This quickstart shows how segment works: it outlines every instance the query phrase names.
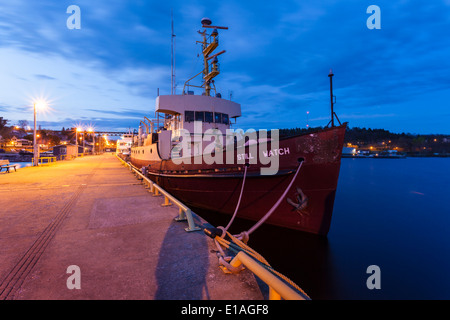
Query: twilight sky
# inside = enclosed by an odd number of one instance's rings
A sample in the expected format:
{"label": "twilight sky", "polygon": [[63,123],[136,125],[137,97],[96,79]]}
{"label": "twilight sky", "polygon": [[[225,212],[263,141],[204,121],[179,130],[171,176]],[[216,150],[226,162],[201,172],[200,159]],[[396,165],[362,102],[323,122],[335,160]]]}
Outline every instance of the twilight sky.
{"label": "twilight sky", "polygon": [[[116,1],[60,0],[0,0],[0,115],[14,124],[21,120],[33,121],[33,99],[46,98],[51,108],[38,116],[38,122],[43,128],[56,129],[78,125],[92,125],[98,130],[120,131],[137,128],[144,116],[153,117],[157,88],[163,94],[171,94],[171,10],[173,10],[176,39],[176,93],[180,94],[187,79],[201,71],[199,36],[201,18],[209,17],[214,25],[227,26],[230,30],[219,30],[220,50],[227,50],[219,59],[222,73],[214,79],[222,97],[241,103],[243,115],[234,128],[272,129],[327,125],[329,118],[329,69],[334,69],[334,93],[338,99],[334,109],[342,122],[347,121],[351,127],[381,128],[396,132],[450,134],[450,0],[416,1],[385,0],[315,1],[288,1],[224,0],[220,1],[174,0],[161,1],[127,0]],[[365,12],[370,5],[377,5],[381,10],[381,29],[369,29],[366,22],[372,13]],[[69,29],[66,23],[71,14],[66,12],[70,5],[80,6],[81,29]]]}

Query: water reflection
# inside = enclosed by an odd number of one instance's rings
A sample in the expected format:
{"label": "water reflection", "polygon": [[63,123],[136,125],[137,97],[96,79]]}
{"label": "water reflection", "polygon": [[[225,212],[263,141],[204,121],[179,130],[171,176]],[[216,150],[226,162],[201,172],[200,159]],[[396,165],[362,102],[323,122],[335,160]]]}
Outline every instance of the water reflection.
{"label": "water reflection", "polygon": [[[450,277],[448,271],[450,267],[450,250],[448,197],[450,176],[450,158],[402,159],[342,159],[341,168],[330,231],[326,238],[301,232],[263,225],[251,235],[249,245],[265,257],[274,268],[295,282],[313,299],[450,299]],[[366,269],[371,265],[378,265],[381,271],[381,290],[368,290],[366,283],[369,276]],[[230,217],[213,213],[197,212],[215,226],[227,224]],[[254,222],[236,220],[230,232],[236,234],[253,226]]]}

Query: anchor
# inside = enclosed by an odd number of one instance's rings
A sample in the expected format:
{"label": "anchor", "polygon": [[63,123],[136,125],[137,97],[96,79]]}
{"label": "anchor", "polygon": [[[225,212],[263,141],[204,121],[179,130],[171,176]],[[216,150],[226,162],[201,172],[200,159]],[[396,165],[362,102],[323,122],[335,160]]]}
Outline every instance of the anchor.
{"label": "anchor", "polygon": [[302,210],[307,207],[308,203],[308,198],[302,191],[299,187],[296,188],[297,192],[297,197],[296,195],[297,202],[295,202],[289,198],[287,198],[287,202],[291,205],[293,206],[293,207],[292,211],[296,210],[300,215],[307,214],[305,215],[310,215]]}

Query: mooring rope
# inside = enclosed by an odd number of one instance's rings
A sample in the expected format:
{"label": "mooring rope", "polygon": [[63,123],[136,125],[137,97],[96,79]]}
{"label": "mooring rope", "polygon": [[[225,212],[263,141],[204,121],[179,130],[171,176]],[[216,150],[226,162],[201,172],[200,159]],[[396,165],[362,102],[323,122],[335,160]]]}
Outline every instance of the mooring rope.
{"label": "mooring rope", "polygon": [[[230,272],[237,273],[241,271],[243,267],[241,264],[239,267],[233,267],[229,262],[231,261],[232,257],[226,255],[222,248],[223,247],[237,254],[239,251],[243,251],[251,256],[261,263],[261,265],[279,277],[308,298],[309,297],[301,288],[288,278],[272,268],[265,258],[246,244],[249,238],[249,235],[268,219],[280,204],[287,194],[300,171],[303,161],[301,161],[291,181],[283,193],[278,200],[266,214],[251,228],[247,231],[241,232],[239,235],[233,236],[228,230],[236,215],[242,198],[247,170],[247,165],[245,168],[244,177],[238,202],[234,213],[226,228],[220,227],[216,228],[221,230],[221,234],[215,234],[208,230],[209,235],[213,238],[218,249],[218,254],[219,263]],[[225,236],[229,237],[231,241],[226,240]]]}
{"label": "mooring rope", "polygon": [[225,232],[224,231],[223,236],[228,229],[229,229],[233,221],[236,216],[237,212],[239,208],[243,192],[246,178],[248,165],[247,163],[244,168],[244,173],[243,180],[239,197],[238,202],[235,209],[234,213],[228,224],[224,229]]}
{"label": "mooring rope", "polygon": [[248,236],[249,235],[258,228],[261,224],[265,222],[277,208],[281,202],[285,197],[292,186],[300,170],[303,163],[303,160],[299,165],[295,174],[290,183],[280,198],[266,214],[263,218],[258,221],[254,226],[247,231]]}
{"label": "mooring rope", "polygon": [[299,173],[303,163],[303,161],[301,161],[298,166],[296,171],[291,181],[283,193],[278,200],[266,214],[252,227],[247,231],[244,231],[237,235],[235,237],[240,239],[245,242],[248,242],[249,237],[252,232],[253,232],[263,224],[272,214],[278,207],[281,203],[282,201],[285,197],[287,193],[291,188],[298,174]]}

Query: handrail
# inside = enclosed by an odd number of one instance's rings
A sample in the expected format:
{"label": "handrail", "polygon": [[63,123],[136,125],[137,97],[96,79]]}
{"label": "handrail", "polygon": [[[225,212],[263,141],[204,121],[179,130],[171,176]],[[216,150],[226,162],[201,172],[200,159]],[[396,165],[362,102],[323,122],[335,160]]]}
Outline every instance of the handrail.
{"label": "handrail", "polygon": [[[56,156],[51,156],[53,157],[39,157],[38,160],[38,165],[49,164],[55,162],[56,162],[57,158]],[[34,165],[34,159],[31,159],[32,165]],[[47,161],[45,162],[42,160],[46,159]]]}
{"label": "handrail", "polygon": [[[273,273],[260,264],[259,262],[248,255],[243,251],[239,251],[229,264],[236,269],[242,264],[246,266],[249,270],[267,284],[269,288],[269,300],[281,300],[281,298],[288,300],[311,300],[307,295],[297,292]],[[180,217],[175,218],[176,221],[187,220],[189,228],[185,228],[186,232],[201,230],[199,227],[196,227],[192,217],[192,211],[185,205],[161,187],[141,173],[140,170],[131,164],[126,162],[118,156],[115,155],[123,164],[129,166],[130,170],[142,179],[143,182],[148,184],[152,193],[156,196],[162,193],[165,197],[165,202],[162,206],[170,205],[169,200],[177,205],[179,208]]]}
{"label": "handrail", "polygon": [[185,228],[185,231],[189,232],[194,231],[198,231],[202,229],[196,226],[192,216],[192,210],[185,205],[180,201],[168,192],[147,177],[141,173],[139,169],[134,166],[130,163],[126,162],[122,159],[119,156],[115,155],[123,164],[129,166],[130,170],[131,171],[142,179],[143,183],[146,183],[154,196],[158,196],[160,192],[165,197],[165,201],[163,206],[168,206],[172,203],[178,206],[179,210],[179,216],[174,219],[177,221],[188,221],[188,228]]}
{"label": "handrail", "polygon": [[281,298],[288,300],[310,300],[310,298],[298,293],[290,287],[279,278],[271,272],[263,267],[263,266],[244,252],[240,250],[230,263],[230,265],[236,268],[243,264],[250,270],[258,277],[266,283],[269,287],[269,300],[281,300]]}
{"label": "handrail", "polygon": [[149,134],[149,128],[148,124],[144,123],[146,122],[140,121],[140,123],[144,124],[146,128],[146,133]]}

